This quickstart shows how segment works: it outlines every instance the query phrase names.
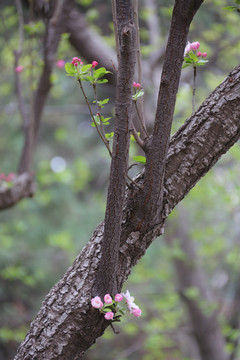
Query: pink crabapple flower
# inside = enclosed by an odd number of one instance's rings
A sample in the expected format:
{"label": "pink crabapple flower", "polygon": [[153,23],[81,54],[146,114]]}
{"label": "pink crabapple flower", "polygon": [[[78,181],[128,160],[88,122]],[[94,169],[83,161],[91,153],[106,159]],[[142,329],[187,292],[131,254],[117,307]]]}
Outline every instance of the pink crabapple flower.
{"label": "pink crabapple flower", "polygon": [[104,302],[108,304],[112,303],[112,297],[108,294],[107,293],[104,297]]}
{"label": "pink crabapple flower", "polygon": [[115,297],[115,301],[117,302],[121,302],[123,298],[124,297],[120,294],[116,294]]}
{"label": "pink crabapple flower", "polygon": [[197,53],[197,57],[200,57],[202,54],[200,51]]}
{"label": "pink crabapple flower", "polygon": [[199,49],[200,45],[201,44],[197,41],[192,43],[191,42],[190,48],[191,46],[191,50],[195,51]]}
{"label": "pink crabapple flower", "polygon": [[142,87],[141,86],[141,84],[139,83],[133,82],[133,87],[138,88]]}
{"label": "pink crabapple flower", "polygon": [[74,57],[73,56],[72,61],[71,63],[75,66],[78,66],[78,64],[82,65],[83,63],[80,58],[76,57]]}
{"label": "pink crabapple flower", "polygon": [[24,69],[25,68],[21,65],[20,65],[15,68],[15,72],[19,73],[23,71]]}
{"label": "pink crabapple flower", "polygon": [[58,61],[57,59],[56,66],[60,69],[64,68],[65,64],[65,61],[61,59],[59,59]]}
{"label": "pink crabapple flower", "polygon": [[132,314],[136,317],[140,317],[142,312],[141,309],[137,308],[134,308],[132,312]]}
{"label": "pink crabapple flower", "polygon": [[207,53],[205,51],[203,54],[202,52],[202,57],[206,57],[207,55]]}
{"label": "pink crabapple flower", "polygon": [[106,320],[113,320],[114,314],[113,312],[107,312],[104,316]]}
{"label": "pink crabapple flower", "polygon": [[97,61],[93,61],[92,64],[92,68],[95,68],[98,64],[98,62]]}
{"label": "pink crabapple flower", "polygon": [[103,304],[100,297],[97,296],[91,299],[91,303],[93,307],[99,309],[103,307]]}

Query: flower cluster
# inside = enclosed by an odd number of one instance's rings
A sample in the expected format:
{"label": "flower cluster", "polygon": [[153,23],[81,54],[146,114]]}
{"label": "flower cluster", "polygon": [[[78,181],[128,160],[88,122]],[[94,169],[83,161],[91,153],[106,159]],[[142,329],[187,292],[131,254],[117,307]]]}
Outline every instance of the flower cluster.
{"label": "flower cluster", "polygon": [[18,73],[22,72],[24,69],[25,68],[21,65],[20,65],[15,68],[15,72]]}
{"label": "flower cluster", "polygon": [[114,298],[110,294],[106,294],[104,297],[104,304],[102,301],[100,297],[99,296],[95,296],[95,297],[91,299],[91,304],[94,308],[99,309],[101,313],[103,313],[106,320],[116,321],[120,321],[120,317],[124,314],[125,310],[124,309],[120,307],[119,303],[125,298],[130,314],[132,314],[137,317],[141,316],[141,310],[134,302],[134,297],[131,296],[128,290],[127,289],[126,293],[116,294]]}
{"label": "flower cluster", "polygon": [[192,66],[195,67],[201,65],[203,65],[208,61],[201,59],[207,57],[207,54],[208,53],[199,51],[200,44],[197,40],[196,42],[191,42],[193,43],[188,42],[185,48],[184,55],[184,62],[182,67],[184,68],[188,66]]}
{"label": "flower cluster", "polygon": [[56,66],[60,69],[64,68],[65,64],[65,61],[61,59],[59,59],[58,61],[57,59]]}
{"label": "flower cluster", "polygon": [[83,63],[81,59],[77,57],[73,57],[72,60],[72,62],[71,62],[74,66],[83,65]]}
{"label": "flower cluster", "polygon": [[15,178],[16,178],[16,175],[12,172],[7,175],[4,173],[0,173],[0,187],[3,189],[5,189],[13,187]]}
{"label": "flower cluster", "polygon": [[141,88],[141,84],[139,83],[133,82],[133,87],[139,89],[137,88]]}
{"label": "flower cluster", "polygon": [[12,173],[10,173],[7,175],[4,174],[6,173],[0,173],[0,182],[3,181],[7,182],[11,182],[15,179],[16,175],[15,174],[11,172]]}
{"label": "flower cluster", "polygon": [[137,101],[140,97],[144,95],[144,91],[142,89],[142,85],[139,83],[133,82],[133,92],[132,99],[133,101]]}

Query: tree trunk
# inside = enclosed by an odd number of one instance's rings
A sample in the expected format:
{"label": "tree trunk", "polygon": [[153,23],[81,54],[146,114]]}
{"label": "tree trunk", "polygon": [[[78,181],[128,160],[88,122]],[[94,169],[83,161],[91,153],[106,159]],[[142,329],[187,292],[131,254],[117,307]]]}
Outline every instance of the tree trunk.
{"label": "tree trunk", "polygon": [[[240,137],[240,65],[226,79],[203,103],[198,110],[177,132],[170,141],[164,182],[163,207],[161,215],[161,221],[153,227],[148,227],[144,233],[134,231],[134,227],[131,222],[131,214],[134,210],[135,200],[140,190],[134,184],[126,193],[126,204],[123,216],[117,280],[119,290],[130,273],[131,269],[144,254],[146,250],[153,240],[163,232],[165,219],[176,205],[189,191],[196,183]],[[104,224],[102,223],[96,229],[91,239],[61,280],[54,286],[46,297],[36,318],[32,323],[29,331],[25,339],[19,348],[15,360],[41,360],[52,359],[70,360],[80,358],[84,353],[104,331],[109,324],[96,309],[92,308],[90,302],[101,252]],[[140,185],[143,181],[144,172],[135,179]],[[142,208],[143,214],[146,209]]]}

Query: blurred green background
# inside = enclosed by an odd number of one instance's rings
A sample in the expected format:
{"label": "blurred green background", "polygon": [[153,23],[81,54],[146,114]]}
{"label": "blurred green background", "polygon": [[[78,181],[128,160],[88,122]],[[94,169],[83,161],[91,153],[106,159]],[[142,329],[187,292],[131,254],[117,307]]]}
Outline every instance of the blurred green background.
{"label": "blurred green background", "polygon": [[[0,360],[11,359],[50,288],[58,281],[89,239],[96,226],[104,217],[105,204],[110,162],[107,151],[98,138],[95,129],[90,126],[90,117],[76,82],[65,75],[65,70],[55,67],[52,79],[53,87],[44,111],[37,147],[34,157],[34,170],[37,182],[37,191],[33,198],[24,200],[11,209],[0,212]],[[227,349],[231,354],[234,340],[239,338],[239,328],[232,330],[231,319],[234,314],[233,305],[240,277],[239,265],[240,255],[239,241],[240,205],[239,168],[240,152],[239,144],[236,144],[198,184],[174,211],[169,218],[164,236],[154,242],[134,269],[125,286],[135,297],[136,302],[143,310],[143,316],[138,319],[128,316],[116,327],[121,333],[115,336],[110,327],[83,358],[90,360],[104,359],[128,360],[196,360],[201,359],[197,345],[192,333],[188,315],[178,293],[178,283],[174,269],[174,260],[183,258],[181,225],[197,251],[197,261],[206,278],[206,284],[219,310],[219,319],[222,331],[227,340]],[[189,41],[200,41],[202,51],[207,51],[209,63],[198,69],[196,102],[198,107],[202,101],[227,75],[240,61],[239,13],[223,10],[225,6],[234,5],[234,1],[214,0],[206,2],[199,11],[190,29]],[[1,49],[0,66],[0,173],[16,172],[23,140],[22,121],[19,114],[14,81],[14,59],[13,52],[18,46],[18,18],[14,1],[2,1],[0,7],[0,45]],[[145,92],[145,111],[148,128],[152,128],[163,50],[170,23],[173,1],[162,0],[141,0],[139,4],[141,42],[143,58],[143,85]],[[32,94],[36,87],[42,65],[42,39],[44,26],[41,20],[30,21],[29,1],[23,2],[25,29],[24,51],[20,62],[25,68],[21,75],[26,103],[30,106]],[[111,21],[111,2],[106,0],[79,0],[75,2],[80,12],[84,14],[90,28],[97,32],[108,45],[114,47],[113,27]],[[192,74],[190,69],[184,69],[177,101],[173,130],[177,129],[191,113],[191,96]],[[68,44],[68,34],[63,34],[56,58],[70,61],[73,56],[84,57]],[[114,88],[105,85],[98,88],[100,98],[110,97],[110,104],[104,108],[106,115],[112,116],[114,109]],[[132,143],[131,158],[140,152]],[[150,65],[153,57],[159,53],[159,57],[154,67]],[[160,32],[155,33],[151,25],[155,21]],[[198,290],[191,288],[188,296],[195,296]],[[89,97],[92,97],[91,89],[86,87]]]}

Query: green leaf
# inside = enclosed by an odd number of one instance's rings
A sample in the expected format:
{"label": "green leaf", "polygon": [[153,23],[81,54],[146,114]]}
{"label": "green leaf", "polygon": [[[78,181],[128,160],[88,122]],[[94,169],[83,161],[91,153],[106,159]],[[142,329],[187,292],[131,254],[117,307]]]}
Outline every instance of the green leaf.
{"label": "green leaf", "polygon": [[[93,83],[95,79],[93,79],[95,78],[91,76],[87,76],[86,79],[92,83]],[[95,100],[95,102],[96,102],[96,101]]]}
{"label": "green leaf", "polygon": [[106,133],[105,136],[107,140],[111,139],[114,135],[114,132],[110,132],[112,133]]}
{"label": "green leaf", "polygon": [[65,69],[67,73],[71,76],[75,76],[75,74],[76,74],[74,65],[70,63],[66,63],[65,65]]}
{"label": "green leaf", "polygon": [[189,54],[189,58],[191,59],[195,62],[199,61],[198,60],[198,57],[191,51],[187,54]]}
{"label": "green leaf", "polygon": [[99,78],[105,75],[107,72],[106,68],[102,67],[94,71],[94,76],[95,78]]}
{"label": "green leaf", "polygon": [[111,119],[111,117],[105,118],[103,117],[105,116],[101,116],[101,120],[103,124],[104,123]]}
{"label": "green leaf", "polygon": [[199,66],[203,65],[209,61],[207,60],[199,60],[195,65]]}
{"label": "green leaf", "polygon": [[93,66],[90,64],[88,64],[81,67],[81,72],[88,72],[88,70]]}
{"label": "green leaf", "polygon": [[233,11],[238,8],[235,6],[228,6],[223,8],[225,10]]}
{"label": "green leaf", "polygon": [[134,161],[136,161],[140,163],[145,164],[146,162],[146,157],[142,156],[135,156],[133,157]]}
{"label": "green leaf", "polygon": [[99,101],[99,105],[102,104],[100,105],[107,104],[109,102],[109,98],[107,98],[101,101]]}
{"label": "green leaf", "polygon": [[104,310],[103,308],[104,312],[112,312],[112,309],[110,308],[105,308],[104,306]]}
{"label": "green leaf", "polygon": [[100,84],[106,83],[109,81],[107,79],[103,79],[101,80],[97,80],[96,82]]}

